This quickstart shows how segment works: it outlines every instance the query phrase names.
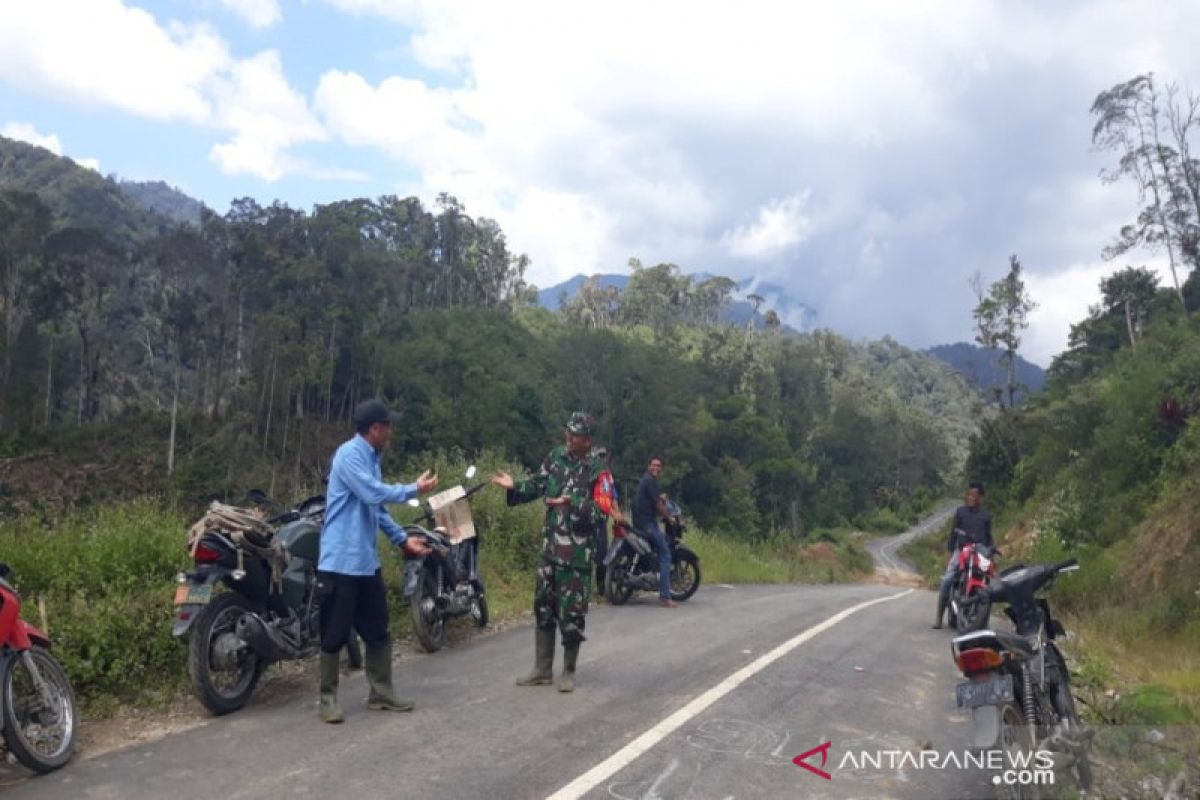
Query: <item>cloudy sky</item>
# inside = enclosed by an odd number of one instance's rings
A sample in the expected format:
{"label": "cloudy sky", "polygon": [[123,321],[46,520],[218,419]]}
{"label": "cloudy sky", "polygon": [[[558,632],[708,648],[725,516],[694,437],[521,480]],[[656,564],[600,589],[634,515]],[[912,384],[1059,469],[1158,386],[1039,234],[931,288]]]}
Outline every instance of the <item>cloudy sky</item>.
{"label": "cloudy sky", "polygon": [[[1043,364],[1064,346],[1068,323],[1083,317],[1102,276],[1128,262],[1104,263],[1099,252],[1137,207],[1131,186],[1101,184],[1097,173],[1112,157],[1091,151],[1089,106],[1098,92],[1148,69],[1167,79],[1200,86],[1200,3],[934,1],[712,3],[610,0],[595,3],[507,0],[0,0],[0,134],[40,144],[106,173],[134,179],[164,179],[223,212],[237,195],[301,206],[354,196],[455,194],[472,214],[497,218],[515,248],[532,256],[532,280],[544,287],[581,272],[620,272],[630,256],[701,271],[772,280],[818,310],[821,323],[852,336],[891,336],[920,347],[970,338],[971,274],[1000,278],[1012,253],[1020,255],[1038,308],[1027,336],[1027,355]],[[1153,254],[1136,254],[1128,263],[1155,263]]]}

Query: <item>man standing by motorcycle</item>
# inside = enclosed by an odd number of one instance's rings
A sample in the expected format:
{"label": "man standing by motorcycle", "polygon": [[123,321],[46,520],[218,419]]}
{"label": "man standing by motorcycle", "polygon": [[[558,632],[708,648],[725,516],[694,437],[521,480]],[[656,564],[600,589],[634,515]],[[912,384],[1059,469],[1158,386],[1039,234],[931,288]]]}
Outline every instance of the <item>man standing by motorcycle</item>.
{"label": "man standing by motorcycle", "polygon": [[663,458],[656,456],[650,460],[645,473],[638,484],[633,503],[633,522],[635,529],[649,541],[656,551],[659,568],[660,588],[660,605],[666,608],[676,608],[677,604],[671,597],[670,575],[672,561],[670,547],[658,521],[668,517],[664,496],[659,489],[658,479],[661,474],[663,466]]}
{"label": "man standing by motorcycle", "polygon": [[992,522],[990,514],[981,507],[984,494],[983,483],[973,480],[969,485],[965,505],[958,508],[955,513],[946,547],[949,557],[946,571],[940,583],[936,618],[933,629],[943,628],[942,620],[949,601],[950,592],[958,572],[959,552],[964,545],[972,543],[993,547]]}
{"label": "man standing by motorcycle", "polygon": [[365,642],[365,669],[370,687],[368,708],[378,710],[411,711],[414,703],[396,698],[392,686],[392,645],[390,641],[387,598],[377,551],[377,534],[381,530],[409,555],[425,555],[430,552],[421,537],[410,537],[390,516],[384,504],[400,503],[436,487],[438,478],[426,470],[414,484],[386,484],[381,480],[380,455],[390,442],[394,418],[382,402],[370,399],[358,405],[353,413],[356,435],[337,449],[329,476],[317,576],[317,590],[321,601],[320,716],[325,722],[340,723],[345,719],[337,700],[339,653],[346,643],[352,627]]}
{"label": "man standing by motorcycle", "polygon": [[561,632],[564,654],[564,667],[558,688],[560,692],[573,692],[578,653],[582,642],[591,589],[592,552],[599,513],[592,495],[603,467],[591,450],[594,420],[589,414],[575,412],[566,425],[567,444],[555,448],[545,459],[536,473],[518,482],[502,471],[492,476],[491,482],[506,489],[508,505],[518,505],[544,496],[546,508],[541,555],[534,596],[535,634],[535,667],[531,674],[517,681],[522,687],[552,684],[556,626]]}

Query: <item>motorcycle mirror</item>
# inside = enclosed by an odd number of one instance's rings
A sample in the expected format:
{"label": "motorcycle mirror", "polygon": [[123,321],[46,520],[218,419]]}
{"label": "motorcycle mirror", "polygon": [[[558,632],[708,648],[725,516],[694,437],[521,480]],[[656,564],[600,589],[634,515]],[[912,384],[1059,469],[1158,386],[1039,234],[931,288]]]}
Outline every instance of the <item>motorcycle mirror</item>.
{"label": "motorcycle mirror", "polygon": [[477,472],[476,465],[470,465],[466,471],[466,479],[468,480],[473,479]]}
{"label": "motorcycle mirror", "polygon": [[420,502],[417,498],[412,498],[407,501],[408,505],[415,508],[420,508]]}

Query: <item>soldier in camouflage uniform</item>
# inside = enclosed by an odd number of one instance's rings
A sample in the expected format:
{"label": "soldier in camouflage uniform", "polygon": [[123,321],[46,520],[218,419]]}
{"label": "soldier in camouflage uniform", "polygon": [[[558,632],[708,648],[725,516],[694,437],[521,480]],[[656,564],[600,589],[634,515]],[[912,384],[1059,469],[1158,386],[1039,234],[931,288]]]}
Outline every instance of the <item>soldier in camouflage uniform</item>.
{"label": "soldier in camouflage uniform", "polygon": [[551,685],[556,625],[561,632],[564,654],[564,667],[558,691],[571,692],[574,688],[574,675],[580,645],[584,638],[585,619],[591,592],[591,574],[593,562],[594,533],[600,513],[593,502],[593,488],[602,470],[601,462],[590,452],[594,421],[590,415],[576,411],[566,426],[567,444],[555,448],[545,459],[536,473],[518,482],[504,472],[494,475],[491,482],[508,490],[508,503],[515,506],[544,496],[547,508],[543,530],[543,540],[534,598],[536,659],[534,671],[527,677],[516,681],[519,686]]}

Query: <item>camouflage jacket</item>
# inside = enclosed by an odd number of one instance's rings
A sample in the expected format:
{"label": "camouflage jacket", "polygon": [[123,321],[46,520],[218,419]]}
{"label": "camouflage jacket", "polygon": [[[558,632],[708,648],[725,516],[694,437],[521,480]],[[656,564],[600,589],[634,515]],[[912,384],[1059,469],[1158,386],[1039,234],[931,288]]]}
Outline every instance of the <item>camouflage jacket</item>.
{"label": "camouflage jacket", "polygon": [[593,486],[603,469],[600,460],[590,455],[579,458],[570,454],[564,446],[558,446],[546,457],[538,471],[525,479],[517,481],[507,495],[508,505],[515,505],[541,498],[556,498],[567,494],[571,500],[569,505],[547,507],[543,530],[542,556],[544,561],[577,569],[587,569],[591,563],[594,544],[593,532],[602,515],[593,502]]}

